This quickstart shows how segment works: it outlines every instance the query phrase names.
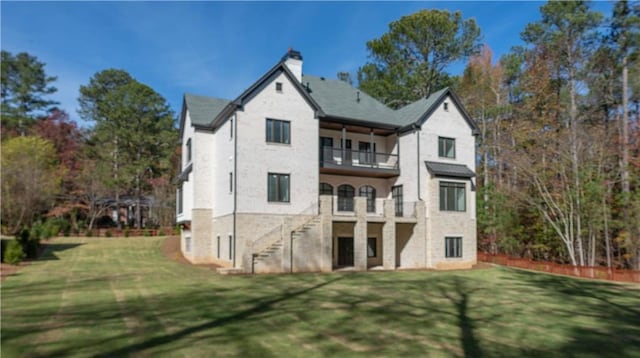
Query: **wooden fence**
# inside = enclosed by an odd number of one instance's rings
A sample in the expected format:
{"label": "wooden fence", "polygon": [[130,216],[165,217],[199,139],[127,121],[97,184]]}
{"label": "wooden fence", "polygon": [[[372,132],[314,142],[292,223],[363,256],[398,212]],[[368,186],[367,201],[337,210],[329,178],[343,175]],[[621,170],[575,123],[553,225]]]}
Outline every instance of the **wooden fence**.
{"label": "wooden fence", "polygon": [[[118,229],[114,228],[100,229],[94,229],[90,231],[86,231],[81,233],[72,233],[68,236],[100,237],[129,237],[152,236],[157,236],[174,235],[176,230],[172,227],[164,227],[166,228],[150,229]],[[66,236],[61,233],[60,236]]]}
{"label": "wooden fence", "polygon": [[534,261],[530,259],[516,258],[505,255],[493,255],[482,252],[478,252],[477,257],[478,261],[487,262],[501,265],[551,273],[556,274],[573,276],[585,278],[608,280],[622,282],[631,282],[640,283],[640,271],[634,270],[623,270],[597,266],[574,266],[566,264],[559,264],[551,262],[541,261]]}

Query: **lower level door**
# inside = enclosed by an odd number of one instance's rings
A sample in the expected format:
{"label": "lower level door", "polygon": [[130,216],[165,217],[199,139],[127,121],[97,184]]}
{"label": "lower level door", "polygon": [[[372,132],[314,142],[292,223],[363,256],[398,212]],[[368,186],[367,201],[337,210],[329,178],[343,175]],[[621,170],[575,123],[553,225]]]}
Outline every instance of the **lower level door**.
{"label": "lower level door", "polygon": [[338,237],[338,266],[354,266],[354,242],[353,238],[347,237]]}

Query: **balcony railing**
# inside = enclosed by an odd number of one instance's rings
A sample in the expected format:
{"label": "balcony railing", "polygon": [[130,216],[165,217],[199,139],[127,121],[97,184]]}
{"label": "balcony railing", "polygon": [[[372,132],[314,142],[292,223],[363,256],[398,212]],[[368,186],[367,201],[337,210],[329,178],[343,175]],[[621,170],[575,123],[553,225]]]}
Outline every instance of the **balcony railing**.
{"label": "balcony railing", "polygon": [[362,151],[324,146],[321,150],[321,166],[344,166],[355,167],[393,170],[397,171],[399,168],[398,155],[394,154],[372,152],[370,151]]}

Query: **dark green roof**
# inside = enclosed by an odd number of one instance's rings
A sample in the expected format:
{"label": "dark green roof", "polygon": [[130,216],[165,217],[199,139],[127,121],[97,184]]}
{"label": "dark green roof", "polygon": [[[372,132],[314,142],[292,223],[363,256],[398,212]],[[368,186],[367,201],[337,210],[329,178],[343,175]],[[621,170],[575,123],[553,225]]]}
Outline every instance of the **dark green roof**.
{"label": "dark green roof", "polygon": [[420,99],[397,110],[392,109],[365,93],[353,87],[344,81],[307,75],[302,75],[302,81],[303,87],[307,87],[311,96],[320,106],[326,116],[331,117],[350,119],[399,128],[418,122],[427,114],[433,111],[443,97],[449,92],[449,87],[431,94],[429,97]]}
{"label": "dark green roof", "polygon": [[365,93],[355,88],[343,81],[307,75],[302,75],[302,86],[308,88],[310,96],[317,102],[326,116],[340,118],[351,119],[387,125],[395,125],[395,115],[394,111]]}
{"label": "dark green roof", "polygon": [[209,125],[212,121],[231,101],[223,99],[202,96],[191,94],[185,94],[184,96],[186,104],[186,108],[188,109],[191,121],[193,125]]}
{"label": "dark green roof", "polygon": [[465,165],[457,164],[442,163],[438,162],[425,161],[428,170],[432,175],[439,176],[449,177],[464,178],[471,178],[475,176],[475,172],[474,172],[469,168]]}
{"label": "dark green roof", "polygon": [[[453,92],[446,88],[431,94],[429,97],[420,99],[397,110],[393,110],[374,98],[343,81],[339,80],[307,75],[303,75],[301,86],[296,86],[316,110],[320,118],[334,119],[339,122],[343,121],[370,127],[376,127],[392,129],[408,129],[413,123],[420,127],[446,96],[449,93],[463,112],[463,116],[476,134],[477,129],[475,124],[464,110]],[[185,102],[193,125],[210,126],[215,118],[219,116],[229,104],[240,106],[261,86],[272,77],[277,70],[282,69],[288,74],[285,64],[280,62],[238,98],[234,101],[190,94],[185,94]],[[220,116],[219,122],[226,119]]]}
{"label": "dark green roof", "polygon": [[420,99],[401,108],[395,111],[396,113],[397,123],[402,126],[405,126],[419,121],[423,115],[432,109],[432,106],[436,105],[441,96],[445,94],[450,89],[445,88],[432,94],[429,97]]}

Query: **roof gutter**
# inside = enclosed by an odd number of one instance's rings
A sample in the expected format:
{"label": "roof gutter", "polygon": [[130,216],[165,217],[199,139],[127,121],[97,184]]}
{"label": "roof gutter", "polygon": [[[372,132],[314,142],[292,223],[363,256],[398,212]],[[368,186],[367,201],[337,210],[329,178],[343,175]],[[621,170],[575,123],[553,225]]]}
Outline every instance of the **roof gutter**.
{"label": "roof gutter", "polygon": [[392,131],[398,130],[399,126],[394,125],[390,125],[379,123],[363,120],[334,116],[326,115],[321,118],[324,121],[343,124],[359,126],[364,126],[373,128],[389,130],[394,130]]}

